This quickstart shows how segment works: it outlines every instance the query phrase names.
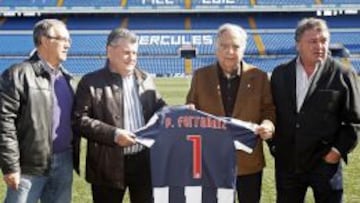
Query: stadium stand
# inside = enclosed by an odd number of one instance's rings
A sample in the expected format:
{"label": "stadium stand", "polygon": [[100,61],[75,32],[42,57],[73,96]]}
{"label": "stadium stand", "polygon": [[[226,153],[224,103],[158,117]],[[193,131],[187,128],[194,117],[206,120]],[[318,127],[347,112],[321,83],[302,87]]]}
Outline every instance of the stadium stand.
{"label": "stadium stand", "polygon": [[20,6],[29,7],[37,7],[52,6],[56,6],[57,4],[57,0],[1,0],[0,2],[0,6],[17,7],[22,7]]}
{"label": "stadium stand", "polygon": [[351,53],[355,53],[360,54],[360,43],[359,45],[360,39],[360,32],[343,32],[339,33],[332,33],[331,40],[332,43],[342,43],[346,48],[350,50]]}
{"label": "stadium stand", "polygon": [[257,0],[257,5],[310,5],[314,4],[314,0]]}
{"label": "stadium stand", "polygon": [[[218,1],[220,0],[210,1],[194,0],[192,2],[192,8],[204,7],[208,7],[212,5],[220,5],[225,3],[227,1]],[[228,1],[233,3],[231,4],[240,5],[251,5],[250,1],[248,0],[238,0],[236,1]]]}
{"label": "stadium stand", "polygon": [[296,51],[294,41],[294,34],[292,33],[260,33],[261,37],[266,49],[266,53],[270,55],[277,55],[292,54],[296,54]]}
{"label": "stadium stand", "polygon": [[[65,21],[70,30],[108,30],[114,27],[119,26],[128,27],[129,29],[142,30],[172,30],[176,29],[183,30],[200,30],[215,29],[220,25],[227,22],[238,24],[247,29],[251,29],[252,28],[249,23],[249,18],[254,18],[257,29],[293,29],[301,18],[305,17],[314,16],[308,14],[300,13],[288,14],[284,13],[276,14],[271,13],[271,14],[264,13],[258,14],[226,14],[222,13],[218,14],[209,14],[205,13],[200,15],[192,14],[170,14],[160,15],[146,14],[130,15],[126,14],[122,15],[117,15],[113,14],[107,15],[100,15],[60,16],[54,16]],[[37,17],[20,17],[16,18],[12,17],[2,18],[0,25],[0,30],[31,30],[33,25],[41,18]],[[326,20],[331,28],[359,28],[360,26],[359,15],[340,15],[336,16],[319,16]],[[187,19],[190,19],[189,27],[186,26]]]}
{"label": "stadium stand", "polygon": [[[70,30],[73,41],[68,60],[64,64],[77,76],[104,66],[106,37],[110,30],[116,27],[126,27],[137,32],[139,36],[139,65],[149,72],[154,74],[165,75],[184,73],[185,66],[189,63],[193,70],[215,61],[215,37],[216,29],[222,24],[227,22],[241,25],[247,30],[249,35],[245,55],[245,60],[270,73],[275,66],[288,60],[295,56],[294,29],[301,18],[318,15],[315,11],[306,9],[315,7],[320,8],[324,5],[331,4],[330,8],[341,8],[343,4],[360,4],[359,0],[326,1],[312,0],[239,0],[235,1],[231,0],[134,0],[130,1],[122,0],[20,0],[16,1],[0,0],[0,12],[7,7],[14,7],[41,8],[45,13],[40,16],[17,15],[0,17],[0,71],[6,69],[10,64],[26,58],[33,48],[31,33],[32,28],[37,21],[43,18],[57,18],[63,20]],[[332,43],[344,45],[350,52],[350,58],[355,69],[359,71],[360,45],[360,27],[359,14],[347,15],[338,12],[331,16],[320,16],[327,21],[331,29]],[[180,58],[179,49],[183,44],[189,44],[196,48],[196,57],[192,59],[185,59]],[[74,7],[87,10],[87,14],[74,12]],[[51,7],[59,8],[60,14],[54,14]],[[108,12],[107,8],[116,8],[118,13]],[[269,8],[277,7],[279,11],[265,10]],[[287,8],[287,11],[295,10],[296,12],[283,12],[282,8]],[[93,7],[101,12],[91,13]],[[244,8],[249,11],[240,12]],[[239,8],[234,13],[233,8]]]}
{"label": "stadium stand", "polygon": [[64,0],[62,6],[72,7],[73,6],[90,7],[94,6],[95,7],[100,7],[98,6],[105,7],[110,6],[114,7],[118,7],[121,6],[119,0],[86,0],[88,1],[80,0]]}
{"label": "stadium stand", "polygon": [[352,64],[354,69],[355,69],[358,74],[360,74],[360,58],[352,58],[351,61]]}
{"label": "stadium stand", "polygon": [[0,40],[1,44],[0,49],[0,56],[25,56],[29,54],[33,48],[34,47],[32,37],[31,35],[15,34],[6,34],[4,35],[0,35]]}
{"label": "stadium stand", "polygon": [[359,0],[323,0],[323,2],[321,3],[326,4],[358,4],[360,3]]}
{"label": "stadium stand", "polygon": [[30,17],[21,17],[17,18],[11,17],[7,17],[9,18],[2,18],[0,25],[0,29],[3,30],[12,30],[10,31],[17,30],[31,30],[33,26],[39,19],[40,18]]}
{"label": "stadium stand", "polygon": [[105,64],[105,59],[102,57],[70,57],[65,61],[64,66],[68,68],[68,69],[73,75],[77,75],[80,76],[88,72],[94,71],[104,66]]}
{"label": "stadium stand", "polygon": [[260,68],[266,72],[271,73],[276,66],[280,64],[285,63],[290,60],[291,60],[293,56],[284,56],[282,57],[270,57],[272,58],[267,57],[261,58],[263,57],[249,57],[245,58],[245,61],[256,66]]}
{"label": "stadium stand", "polygon": [[[182,9],[188,7],[184,1],[180,0],[148,0],[150,1],[138,0],[125,1],[123,0],[86,0],[88,1],[80,0],[0,0],[0,6],[9,7],[54,7],[58,6],[69,7],[115,7],[138,8],[145,9],[150,8],[154,9],[159,8],[175,8]],[[306,6],[318,4],[357,4],[360,2],[357,0],[324,0],[320,1],[310,0],[259,0],[255,1],[247,0],[239,0],[235,1],[229,0],[191,0],[190,8],[196,9],[197,8],[202,8],[221,7],[225,8],[231,6],[267,5],[304,5]]]}
{"label": "stadium stand", "polygon": [[220,13],[218,14],[213,14],[193,15],[191,17],[191,29],[215,29],[224,23],[232,23],[240,25],[246,29],[250,28],[250,26],[248,22],[248,17],[247,15],[237,14],[226,14]]}
{"label": "stadium stand", "polygon": [[130,29],[153,30],[169,30],[177,29],[181,30],[185,29],[185,16],[183,15],[171,14],[167,14],[163,15],[138,15],[136,16],[128,17],[128,28]]}
{"label": "stadium stand", "polygon": [[122,25],[123,20],[126,18],[118,15],[98,15],[94,16],[85,16],[87,17],[81,16],[71,16],[63,19],[66,21],[67,25],[70,30],[109,30],[115,27],[123,26]]}
{"label": "stadium stand", "polygon": [[183,0],[176,0],[166,1],[162,0],[158,1],[154,1],[134,0],[130,0],[132,1],[128,1],[127,6],[129,8],[139,8],[143,9],[154,8],[152,9],[161,8],[184,8],[184,4]]}
{"label": "stadium stand", "polygon": [[10,67],[10,65],[21,62],[21,61],[25,59],[23,58],[1,58],[0,63],[0,71],[3,72],[6,68]]}
{"label": "stadium stand", "polygon": [[[164,57],[160,59],[159,58],[149,57],[141,57],[138,61],[139,66],[144,68],[143,69],[146,71],[150,73],[162,75],[166,75],[171,74],[180,73],[184,72],[184,60],[177,57]],[[155,72],[153,71],[155,66],[156,68],[157,66],[157,71]]]}

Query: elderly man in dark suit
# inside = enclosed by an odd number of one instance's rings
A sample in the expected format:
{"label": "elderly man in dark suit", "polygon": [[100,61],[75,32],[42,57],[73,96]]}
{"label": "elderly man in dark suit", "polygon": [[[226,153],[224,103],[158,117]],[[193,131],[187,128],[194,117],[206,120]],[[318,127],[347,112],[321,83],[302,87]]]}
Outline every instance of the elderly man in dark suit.
{"label": "elderly man in dark suit", "polygon": [[277,192],[277,202],[282,203],[290,202],[295,203],[303,202],[306,191],[309,186],[313,189],[316,202],[328,203],[333,202],[341,202],[343,190],[340,159],[347,161],[347,155],[356,145],[360,124],[360,87],[357,75],[329,56],[328,51],[330,35],[326,22],[320,19],[312,18],[307,18],[300,21],[295,33],[295,39],[298,56],[289,62],[279,66],[273,72],[271,82],[273,97],[276,108],[277,124],[274,138]]}
{"label": "elderly man in dark suit", "polygon": [[187,103],[192,104],[197,109],[219,116],[225,116],[259,124],[256,133],[260,135],[253,153],[249,154],[241,151],[237,151],[237,163],[238,167],[237,186],[238,197],[241,203],[255,203],[260,201],[261,193],[262,171],[265,165],[262,141],[271,138],[274,130],[275,111],[270,90],[270,83],[267,77],[267,74],[254,66],[246,63],[243,59],[244,52],[246,47],[247,34],[240,26],[232,24],[223,24],[218,30],[216,42],[216,50],[217,62],[208,66],[199,69],[194,73],[191,86],[187,96]]}

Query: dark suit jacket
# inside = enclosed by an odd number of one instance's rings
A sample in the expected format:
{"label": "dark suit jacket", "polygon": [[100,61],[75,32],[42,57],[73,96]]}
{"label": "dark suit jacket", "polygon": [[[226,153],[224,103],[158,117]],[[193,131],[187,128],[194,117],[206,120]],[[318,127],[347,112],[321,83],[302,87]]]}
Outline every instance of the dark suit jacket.
{"label": "dark suit jacket", "polygon": [[348,153],[356,144],[359,132],[360,116],[360,90],[359,81],[355,73],[350,70],[346,70],[342,65],[329,57],[325,62],[323,68],[319,69],[315,76],[299,113],[297,112],[296,103],[296,59],[279,66],[273,71],[271,81],[272,90],[274,101],[276,108],[276,132],[274,140],[275,148],[275,158],[276,168],[291,171],[302,172],[310,170],[318,163],[322,160],[323,156],[327,154],[332,147],[337,148],[346,162]]}
{"label": "dark suit jacket", "polygon": [[[111,72],[107,66],[102,69],[88,74],[83,77],[79,83],[76,94],[74,114],[74,127],[79,134],[88,140],[86,167],[86,180],[93,184],[117,188],[124,188],[124,161],[123,148],[114,143],[115,130],[118,128],[123,128],[124,123],[123,104],[122,79],[120,75]],[[143,110],[145,122],[147,122],[154,113],[166,104],[155,89],[155,85],[151,77],[138,69],[135,69],[135,75],[137,82],[139,95]]]}
{"label": "dark suit jacket", "polygon": [[[275,120],[275,111],[270,90],[270,83],[265,73],[251,65],[242,62],[243,66],[243,70],[241,76],[235,104],[232,117],[242,120],[260,124],[264,119]],[[213,64],[206,67],[198,69],[194,74],[191,86],[187,96],[187,103],[193,103],[197,109],[210,113],[217,116],[225,116],[224,105],[222,101],[219,83],[218,72],[218,68],[217,64]],[[261,171],[265,164],[262,145],[260,138],[252,154],[248,154],[242,151],[238,151],[237,155],[238,175],[252,174]]]}

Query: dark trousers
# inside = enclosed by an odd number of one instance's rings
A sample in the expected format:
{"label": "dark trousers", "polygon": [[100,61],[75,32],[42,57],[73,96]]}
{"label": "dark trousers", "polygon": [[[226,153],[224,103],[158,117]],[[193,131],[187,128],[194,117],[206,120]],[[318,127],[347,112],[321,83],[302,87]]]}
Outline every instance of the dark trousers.
{"label": "dark trousers", "polygon": [[260,202],[261,193],[262,175],[262,171],[259,172],[254,174],[239,176],[237,176],[237,183],[236,181],[237,192],[239,203],[256,203]]}
{"label": "dark trousers", "polygon": [[342,202],[343,187],[342,180],[342,173],[341,164],[333,164],[325,163],[323,160],[318,166],[309,172],[299,174],[291,172],[287,172],[276,169],[276,174],[277,203],[303,203],[306,192],[308,187],[311,187],[313,191],[315,200],[316,203],[338,203]]}
{"label": "dark trousers", "polygon": [[[152,194],[151,176],[150,169],[149,150],[145,149],[138,153],[133,155],[125,155],[125,184],[129,191],[131,203],[153,203]],[[96,185],[92,184],[93,203],[122,203],[123,199],[126,189],[120,189]]]}

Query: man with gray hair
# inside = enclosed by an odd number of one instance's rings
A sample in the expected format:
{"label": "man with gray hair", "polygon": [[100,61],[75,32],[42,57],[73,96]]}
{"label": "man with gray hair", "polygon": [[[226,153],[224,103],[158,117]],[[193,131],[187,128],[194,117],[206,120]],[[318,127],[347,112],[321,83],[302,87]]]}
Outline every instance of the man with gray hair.
{"label": "man with gray hair", "polygon": [[69,33],[64,23],[55,19],[47,19],[37,22],[32,33],[36,50],[27,60],[13,65],[2,73],[0,96],[0,164],[4,176],[4,180],[7,186],[6,203],[17,203],[36,202],[40,199],[42,203],[70,203],[73,177],[73,166],[78,172],[79,148],[79,139],[73,135],[71,123],[71,115],[75,85],[73,78],[63,67],[61,63],[66,60],[71,41]]}
{"label": "man with gray hair", "polygon": [[271,138],[274,130],[275,111],[270,90],[270,84],[266,73],[252,65],[246,63],[243,58],[246,47],[247,34],[244,29],[237,25],[227,23],[221,26],[218,30],[216,42],[216,50],[217,62],[199,69],[194,72],[191,86],[185,102],[196,109],[210,113],[217,116],[223,116],[230,117],[258,124],[256,131],[258,137],[257,144],[252,154],[248,154],[242,151],[237,151],[237,174],[236,187],[240,203],[255,203],[260,202],[261,193],[262,171],[265,165],[262,140],[266,140]]}
{"label": "man with gray hair", "polygon": [[329,50],[330,34],[325,21],[317,18],[305,18],[299,22],[295,32],[295,40],[298,56],[289,62],[276,67],[272,74],[271,83],[273,96],[276,109],[276,130],[273,142],[274,146],[277,198],[278,203],[303,203],[307,187],[312,187],[316,203],[342,202],[343,186],[342,182],[341,159],[347,162],[347,155],[356,145],[360,127],[360,85],[356,74],[329,56]]}
{"label": "man with gray hair", "polygon": [[115,203],[122,202],[126,189],[129,189],[131,203],[152,203],[152,192],[149,150],[136,143],[133,132],[144,125],[156,111],[163,107],[165,103],[157,91],[150,75],[141,70],[136,66],[138,50],[138,44],[136,35],[127,29],[117,28],[109,34],[106,47],[107,59],[105,66],[99,70],[85,75],[79,83],[76,94],[74,114],[76,131],[88,140],[86,168],[86,179],[92,186],[93,202],[98,203]]}

